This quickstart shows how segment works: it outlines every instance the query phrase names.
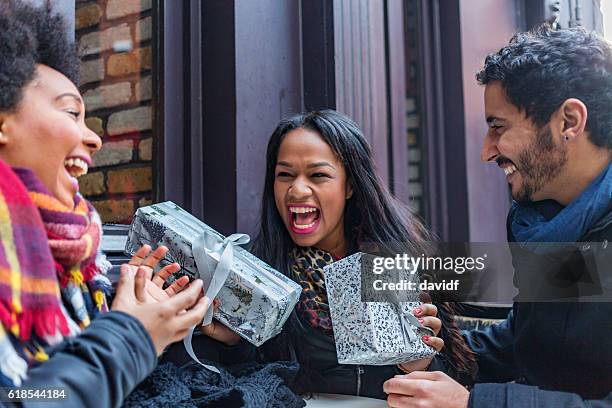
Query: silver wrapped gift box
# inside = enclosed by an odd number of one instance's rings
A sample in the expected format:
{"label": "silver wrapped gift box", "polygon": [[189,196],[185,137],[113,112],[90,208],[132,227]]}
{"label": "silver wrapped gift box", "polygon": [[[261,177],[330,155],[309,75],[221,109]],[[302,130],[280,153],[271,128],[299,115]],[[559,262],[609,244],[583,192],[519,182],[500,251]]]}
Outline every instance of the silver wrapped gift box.
{"label": "silver wrapped gift box", "polygon": [[[161,265],[177,262],[181,267],[180,275],[187,275],[191,278],[203,278],[206,289],[215,284],[210,281],[218,280],[220,272],[216,265],[227,264],[227,279],[223,273],[215,297],[220,300],[221,305],[214,313],[215,318],[257,347],[278,334],[299,299],[301,287],[238,245],[248,242],[248,236],[240,234],[238,239],[232,240],[234,236],[225,237],[172,202],[165,202],[138,209],[131,225],[125,251],[132,256],[144,244],[148,244],[155,248],[160,245],[165,245],[169,250]],[[221,258],[228,255],[226,252],[230,252],[229,262],[219,262]],[[225,251],[231,245],[230,251]]]}
{"label": "silver wrapped gift box", "polygon": [[[422,326],[411,312],[421,304],[418,300],[418,293],[403,293],[404,298],[411,301],[379,302],[362,301],[362,262],[371,262],[372,256],[360,252],[324,267],[325,280],[336,346],[338,362],[342,364],[377,365],[391,365],[408,362],[432,356],[437,352],[423,342],[422,335],[432,335],[431,330]],[[371,267],[365,272],[372,271]]]}

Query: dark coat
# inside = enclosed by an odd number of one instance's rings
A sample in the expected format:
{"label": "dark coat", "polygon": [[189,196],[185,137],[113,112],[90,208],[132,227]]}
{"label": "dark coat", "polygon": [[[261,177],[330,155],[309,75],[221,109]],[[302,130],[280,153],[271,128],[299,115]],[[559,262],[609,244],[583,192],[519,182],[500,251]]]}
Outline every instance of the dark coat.
{"label": "dark coat", "polygon": [[[479,372],[470,395],[469,406],[474,408],[495,407],[561,407],[612,407],[612,303],[596,302],[527,302],[521,303],[517,302],[503,323],[481,330],[465,332],[464,337],[477,355]],[[612,240],[612,213],[605,221],[587,233],[580,241],[591,244],[583,246],[588,253],[598,245],[603,247]],[[599,264],[603,282],[609,293],[612,276],[612,263],[607,256],[606,264]]]}
{"label": "dark coat", "polygon": [[114,311],[105,314],[96,319],[78,336],[66,340],[50,351],[50,360],[28,371],[28,378],[20,387],[26,389],[46,389],[53,388],[65,390],[66,399],[41,403],[33,400],[24,400],[20,406],[31,407],[51,406],[90,407],[120,407],[127,396],[154,368],[157,362],[156,352],[150,336],[138,320],[124,313]]}
{"label": "dark coat", "polygon": [[354,365],[340,364],[338,362],[334,338],[313,328],[309,324],[302,322],[295,311],[283,330],[282,336],[261,349],[261,356],[267,357],[275,353],[270,353],[271,348],[283,347],[284,342],[301,366],[301,371],[298,375],[298,383],[295,388],[298,392],[317,393],[330,393],[352,395],[383,399],[387,397],[383,390],[383,383],[397,374],[402,374],[395,365],[387,366]]}

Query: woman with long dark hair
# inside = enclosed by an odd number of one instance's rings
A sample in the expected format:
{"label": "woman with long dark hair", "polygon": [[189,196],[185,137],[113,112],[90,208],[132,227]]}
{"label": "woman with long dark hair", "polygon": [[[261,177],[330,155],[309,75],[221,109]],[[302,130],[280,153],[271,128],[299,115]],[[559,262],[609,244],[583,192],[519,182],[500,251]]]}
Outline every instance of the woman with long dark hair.
{"label": "woman with long dark hair", "polygon": [[[328,110],[298,115],[280,122],[269,140],[260,229],[253,243],[252,252],[300,284],[303,290],[299,303],[281,334],[262,346],[259,355],[266,360],[297,360],[301,366],[295,386],[298,392],[323,392],[359,395],[384,399],[383,382],[401,372],[427,369],[431,360],[421,360],[399,366],[359,366],[338,364],[322,267],[360,250],[365,245],[374,245],[377,251],[389,254],[407,252],[423,254],[431,237],[416,217],[390,194],[376,173],[370,147],[358,126],[346,116],[334,111]],[[442,337],[424,336],[424,342],[444,354],[459,374],[472,372],[474,365],[470,352],[450,319],[450,311],[445,304],[424,304],[413,312],[421,322]],[[227,342],[229,332],[215,324],[204,331]],[[443,322],[436,317],[439,309]]]}

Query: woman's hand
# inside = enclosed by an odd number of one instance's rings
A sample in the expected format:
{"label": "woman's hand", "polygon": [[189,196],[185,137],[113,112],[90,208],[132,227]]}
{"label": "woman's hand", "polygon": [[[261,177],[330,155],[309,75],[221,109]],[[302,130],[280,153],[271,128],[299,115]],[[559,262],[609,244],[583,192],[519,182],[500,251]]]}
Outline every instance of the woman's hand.
{"label": "woman's hand", "polygon": [[[186,275],[182,277],[164,290],[163,285],[172,274],[180,271],[180,265],[176,263],[168,265],[160,270],[156,275],[152,277],[153,271],[155,267],[165,256],[168,250],[165,246],[160,246],[152,253],[150,245],[143,245],[134,255],[128,264],[135,274],[137,270],[143,270],[145,277],[145,291],[143,295],[143,301],[146,303],[153,303],[162,302],[182,291],[190,280]],[[240,336],[235,333],[219,322],[213,319],[210,325],[200,326],[201,332],[214,339],[229,345],[236,345],[240,340]],[[213,305],[216,310],[221,303],[215,298]]]}
{"label": "woman's hand", "polygon": [[191,283],[186,289],[171,297],[155,302],[150,302],[146,288],[146,282],[150,281],[144,268],[140,267],[136,271],[134,266],[123,264],[115,298],[112,305],[112,311],[121,311],[130,315],[139,320],[150,335],[158,356],[162,354],[163,350],[170,344],[184,338],[193,326],[201,323],[208,306],[208,300],[202,296],[203,282],[198,279]]}
{"label": "woman's hand", "polygon": [[[424,326],[431,328],[436,336],[439,334],[442,325],[441,321],[437,317],[437,307],[430,303],[424,303],[413,310],[413,314],[418,318],[420,323]],[[421,371],[426,370],[429,366],[433,357],[423,359],[401,364],[397,364],[399,368],[406,373],[410,373],[414,371]],[[435,349],[437,352],[441,351],[444,346],[444,342],[440,337],[424,336],[422,339],[424,343]]]}
{"label": "woman's hand", "polygon": [[180,265],[176,263],[171,264],[164,267],[154,276],[152,276],[154,269],[165,256],[168,251],[167,247],[163,246],[159,246],[155,251],[151,252],[151,247],[148,245],[143,245],[134,255],[128,263],[129,267],[132,268],[134,273],[140,268],[144,271],[146,279],[145,285],[146,293],[146,297],[145,302],[149,303],[160,302],[165,300],[182,291],[189,282],[189,278],[186,276],[181,277],[164,290],[163,286],[170,276],[180,270]]}
{"label": "woman's hand", "polygon": [[[224,343],[227,345],[237,345],[240,341],[240,336],[232,331],[224,325],[217,320],[213,319],[210,325],[203,326],[199,326],[202,333],[216,340]],[[220,305],[220,301],[216,298],[212,303],[216,311]]]}

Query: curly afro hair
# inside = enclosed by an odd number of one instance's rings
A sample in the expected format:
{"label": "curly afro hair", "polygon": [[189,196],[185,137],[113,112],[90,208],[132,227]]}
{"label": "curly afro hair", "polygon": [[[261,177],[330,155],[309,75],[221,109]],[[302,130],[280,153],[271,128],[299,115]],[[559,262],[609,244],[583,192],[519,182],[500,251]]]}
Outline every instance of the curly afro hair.
{"label": "curly afro hair", "polygon": [[0,5],[0,111],[12,111],[16,109],[21,99],[24,87],[34,79],[37,64],[46,65],[62,73],[77,85],[78,83],[79,62],[74,44],[70,42],[66,34],[66,27],[62,17],[57,14],[52,14],[48,8],[42,7],[36,7],[18,2],[7,1],[1,0]]}
{"label": "curly afro hair", "polygon": [[591,142],[600,147],[612,149],[612,59],[612,45],[592,32],[579,28],[555,30],[548,25],[543,25],[530,31],[516,34],[504,48],[487,56],[483,69],[475,75],[480,84],[487,84],[496,81],[500,81],[509,100],[524,113],[537,127],[542,127],[549,122],[552,114],[569,98],[578,98],[587,106],[588,114],[586,128],[590,133]]}

